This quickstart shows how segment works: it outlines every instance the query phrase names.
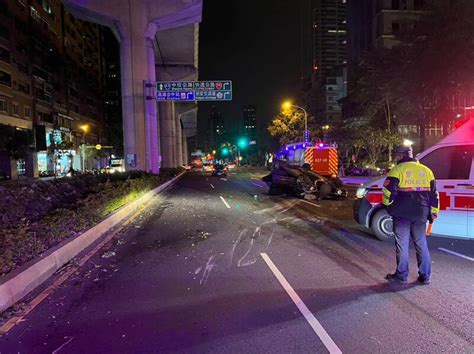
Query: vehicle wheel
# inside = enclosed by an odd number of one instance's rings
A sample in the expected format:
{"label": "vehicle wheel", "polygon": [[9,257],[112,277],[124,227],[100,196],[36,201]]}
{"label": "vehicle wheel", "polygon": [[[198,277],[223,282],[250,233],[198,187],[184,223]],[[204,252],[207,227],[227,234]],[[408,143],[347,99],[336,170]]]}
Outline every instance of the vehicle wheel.
{"label": "vehicle wheel", "polygon": [[380,209],[382,210],[377,211],[375,215],[373,216],[371,225],[371,229],[379,240],[386,242],[393,242],[394,238],[393,227],[393,222],[392,218],[385,209]]}

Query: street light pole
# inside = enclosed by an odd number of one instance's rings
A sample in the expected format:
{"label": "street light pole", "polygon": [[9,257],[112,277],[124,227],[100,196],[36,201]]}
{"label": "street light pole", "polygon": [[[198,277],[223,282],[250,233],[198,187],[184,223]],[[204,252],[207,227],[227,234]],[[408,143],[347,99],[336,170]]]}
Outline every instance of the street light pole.
{"label": "street light pole", "polygon": [[81,172],[84,173],[85,171],[85,143],[82,143],[81,146]]}
{"label": "street light pole", "polygon": [[305,143],[309,142],[309,134],[308,130],[307,119],[308,115],[306,110],[304,108],[297,105],[291,104],[291,103],[287,101],[288,102],[283,103],[283,108],[285,108],[294,107],[300,109],[304,112],[304,123],[303,142]]}
{"label": "street light pole", "polygon": [[85,171],[85,137],[88,132],[90,127],[89,124],[84,124],[79,127],[83,132],[82,142],[83,141],[81,148],[81,157],[82,167],[81,165],[82,173],[86,172]]}
{"label": "street light pole", "polygon": [[307,122],[307,115],[308,117],[307,111],[303,108],[299,106],[295,105],[292,105],[293,107],[301,109],[304,113],[305,125],[303,135],[303,142],[306,143],[307,143],[309,139],[308,140],[309,136]]}

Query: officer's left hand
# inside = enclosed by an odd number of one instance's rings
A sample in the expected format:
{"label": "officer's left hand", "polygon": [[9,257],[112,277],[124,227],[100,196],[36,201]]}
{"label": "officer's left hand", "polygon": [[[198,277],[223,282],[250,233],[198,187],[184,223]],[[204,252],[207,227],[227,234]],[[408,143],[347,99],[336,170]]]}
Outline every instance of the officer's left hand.
{"label": "officer's left hand", "polygon": [[431,223],[433,223],[436,219],[438,216],[438,214],[434,213],[430,213],[428,217],[428,221]]}

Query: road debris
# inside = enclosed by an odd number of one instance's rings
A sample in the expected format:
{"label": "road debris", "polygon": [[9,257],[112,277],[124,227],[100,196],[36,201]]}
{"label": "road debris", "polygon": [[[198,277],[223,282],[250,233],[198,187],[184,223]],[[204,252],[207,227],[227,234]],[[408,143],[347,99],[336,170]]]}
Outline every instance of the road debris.
{"label": "road debris", "polygon": [[116,256],[116,253],[113,251],[108,251],[104,253],[101,257],[106,259],[109,258]]}

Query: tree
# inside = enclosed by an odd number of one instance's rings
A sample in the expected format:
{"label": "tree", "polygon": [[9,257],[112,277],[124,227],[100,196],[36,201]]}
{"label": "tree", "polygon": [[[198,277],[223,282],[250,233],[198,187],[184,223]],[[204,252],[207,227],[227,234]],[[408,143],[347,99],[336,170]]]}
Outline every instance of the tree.
{"label": "tree", "polygon": [[365,145],[365,142],[363,138],[365,126],[361,126],[360,124],[349,124],[349,122],[341,122],[333,125],[328,135],[329,139],[337,143],[339,155],[342,160],[347,162],[351,160],[353,156],[357,160],[359,159],[361,152]]}
{"label": "tree", "polygon": [[304,114],[301,110],[297,109],[290,109],[279,113],[271,122],[267,128],[271,136],[276,137],[279,139],[280,144],[284,145],[288,143],[297,141],[301,141],[303,137],[304,125]]}
{"label": "tree", "polygon": [[[411,23],[402,24],[402,31],[396,36],[401,43],[391,49],[376,49],[366,54],[361,63],[353,72],[352,77],[355,81],[348,98],[358,116],[363,116],[371,120],[374,126],[391,130],[396,118],[397,123],[419,125],[423,133],[428,117],[427,107],[431,108],[429,115],[442,123],[446,133],[450,121],[454,118],[450,109],[455,94],[469,96],[473,91],[474,81],[471,76],[474,71],[474,42],[471,37],[474,32],[474,9],[471,1],[459,0],[458,1],[444,2],[428,9],[415,24]],[[422,140],[425,134],[421,134]]]}
{"label": "tree", "polygon": [[374,165],[379,162],[382,158],[384,152],[388,150],[389,146],[397,145],[401,143],[401,138],[397,133],[389,132],[386,130],[378,129],[371,127],[367,127],[364,131],[362,138],[363,147],[367,155],[370,164]]}

